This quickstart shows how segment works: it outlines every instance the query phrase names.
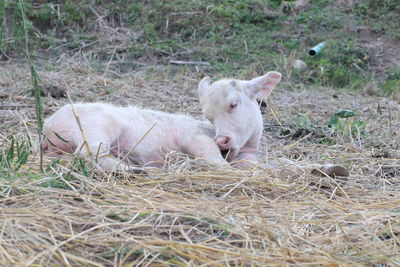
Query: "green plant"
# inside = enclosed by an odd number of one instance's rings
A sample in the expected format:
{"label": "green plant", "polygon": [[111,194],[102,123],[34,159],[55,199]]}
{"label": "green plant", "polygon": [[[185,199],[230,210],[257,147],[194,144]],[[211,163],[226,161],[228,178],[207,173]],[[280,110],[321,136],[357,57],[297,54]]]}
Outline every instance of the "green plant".
{"label": "green plant", "polygon": [[400,11],[400,6],[399,6],[397,1],[387,0],[365,0],[363,1],[359,1],[355,4],[355,8],[354,9],[357,14],[361,16],[367,16],[375,19],[387,14],[389,12],[393,12]]}
{"label": "green plant", "polygon": [[154,23],[150,22],[149,22],[145,24],[143,28],[144,34],[144,40],[148,42],[152,43],[157,41],[157,34]]}
{"label": "green plant", "polygon": [[390,96],[396,93],[396,92],[400,92],[400,67],[395,66],[390,68],[385,72],[386,76],[386,81],[381,84],[380,89],[382,90],[385,95]]}
{"label": "green plant", "polygon": [[366,80],[366,73],[370,56],[368,51],[358,45],[356,41],[350,39],[346,41],[336,41],[330,40],[326,46],[319,55],[312,57],[307,57],[306,62],[307,64],[313,72],[309,74],[309,79],[314,82],[318,82],[324,85],[331,85],[337,87],[348,87],[353,83],[359,83]]}
{"label": "green plant", "polygon": [[112,259],[117,258],[121,261],[127,256],[131,257],[131,258],[135,259],[144,253],[142,249],[132,249],[128,247],[124,247],[121,245],[116,245],[116,246],[107,251],[104,252],[100,254],[100,257],[107,259],[110,258]]}
{"label": "green plant", "polygon": [[90,169],[84,157],[80,155],[74,155],[72,165],[72,169],[77,172],[82,174],[85,176],[89,177],[90,175]]}
{"label": "green plant", "polygon": [[322,127],[316,123],[311,121],[311,120],[307,115],[303,114],[298,114],[290,119],[290,123],[281,129],[280,135],[282,136],[289,137],[293,139],[298,139],[303,137],[308,136],[307,140],[317,143],[331,144],[332,142],[331,138],[328,135],[326,127]]}
{"label": "green plant", "polygon": [[294,124],[295,124],[297,128],[302,129],[310,129],[315,127],[309,118],[309,117],[303,114],[297,114],[292,120]]}
{"label": "green plant", "polygon": [[342,110],[333,114],[330,118],[328,122],[328,126],[332,131],[333,134],[340,138],[345,139],[349,138],[352,139],[355,137],[359,140],[361,136],[365,131],[366,122],[361,120],[354,120],[354,117],[356,117],[356,112],[349,110]]}
{"label": "green plant", "polygon": [[387,76],[387,80],[400,80],[400,67],[396,66],[394,67],[392,67],[388,69],[385,73]]}
{"label": "green plant", "polygon": [[44,36],[40,38],[41,46],[44,48],[52,48],[56,47],[57,44],[55,36],[55,31],[49,29]]}
{"label": "green plant", "polygon": [[0,173],[7,173],[9,178],[15,177],[15,172],[17,172],[23,165],[27,163],[28,158],[31,153],[31,144],[28,139],[17,140],[12,136],[7,139],[9,143],[8,147],[4,147],[0,149]]}
{"label": "green plant", "polygon": [[0,2],[0,52],[4,51],[5,49],[6,43],[5,38],[6,40],[6,16],[5,18],[6,12],[6,2],[3,0],[1,1]]}
{"label": "green plant", "polygon": [[46,24],[47,24],[49,28],[53,22],[57,20],[57,14],[56,9],[49,4],[45,4],[44,6],[40,7],[38,11],[31,15],[31,19],[34,19],[38,21],[39,23]]}
{"label": "green plant", "polygon": [[382,34],[395,36],[396,38],[400,38],[400,34],[398,24],[398,20],[400,13],[400,6],[398,1],[386,0],[366,0],[364,1],[357,1],[352,9],[352,13],[356,14],[359,20],[362,24],[370,26],[374,32],[378,32]]}
{"label": "green plant", "polygon": [[400,91],[400,79],[398,80],[389,80],[383,83],[381,87],[381,89],[386,95],[390,96],[394,94],[396,92]]}
{"label": "green plant", "polygon": [[29,49],[29,31],[31,24],[27,18],[26,13],[25,4],[23,0],[18,0],[18,5],[22,20],[23,33],[24,33],[25,54],[28,60],[30,67],[33,87],[33,91],[35,99],[35,107],[37,123],[37,130],[39,138],[40,169],[43,170],[43,150],[41,144],[42,139],[43,123],[43,113],[42,108],[43,110],[41,99],[41,90],[39,85],[40,81],[40,78],[34,66]]}
{"label": "green plant", "polygon": [[71,21],[77,23],[83,23],[85,16],[84,10],[80,7],[80,5],[71,1],[67,1],[64,5],[64,8],[67,15],[67,18],[64,18],[68,21]]}
{"label": "green plant", "polygon": [[[359,1],[344,11],[332,8],[333,1],[325,0],[315,0],[293,16],[294,1],[268,0],[245,0],[241,1],[225,0],[212,1],[208,0],[137,1],[121,0],[111,1],[107,0],[23,1],[28,21],[24,21],[19,10],[19,1],[3,0],[0,4],[0,51],[9,52],[4,50],[7,42],[7,48],[13,52],[24,47],[24,26],[28,32],[30,51],[42,56],[54,53],[71,51],[74,53],[82,47],[92,52],[93,65],[101,66],[104,60],[109,60],[111,46],[99,49],[95,48],[105,39],[98,37],[103,33],[99,23],[112,27],[129,28],[124,45],[116,55],[126,52],[126,58],[164,63],[170,58],[187,61],[208,61],[215,72],[222,75],[239,77],[243,74],[274,69],[281,72],[287,67],[279,60],[294,51],[298,51],[298,57],[307,63],[307,70],[294,71],[288,82],[301,86],[312,84],[354,89],[362,88],[368,78],[376,79],[370,68],[372,59],[369,50],[357,41],[357,33],[349,40],[349,32],[357,32],[360,26],[370,29],[372,34],[376,32],[393,36],[399,35],[398,23],[399,7],[395,1],[386,0],[382,1],[373,0]],[[327,41],[328,45],[321,54],[313,58],[306,56],[308,48],[322,41]],[[120,68],[128,71],[139,66],[121,61]],[[393,81],[383,89],[393,88]],[[286,13],[281,10],[283,6],[289,7]],[[370,12],[378,15],[369,16]]]}

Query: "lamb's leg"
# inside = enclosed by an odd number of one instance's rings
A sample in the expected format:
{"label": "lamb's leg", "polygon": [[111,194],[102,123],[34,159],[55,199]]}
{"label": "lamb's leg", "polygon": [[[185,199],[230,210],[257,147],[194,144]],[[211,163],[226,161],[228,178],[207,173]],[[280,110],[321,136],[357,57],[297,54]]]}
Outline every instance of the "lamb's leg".
{"label": "lamb's leg", "polygon": [[223,165],[228,165],[227,161],[222,157],[221,152],[218,147],[215,141],[211,137],[204,135],[197,135],[190,137],[185,145],[185,151],[190,155],[196,158],[202,158],[212,163],[215,163]]}
{"label": "lamb's leg", "polygon": [[237,156],[232,160],[232,165],[236,167],[243,168],[248,168],[250,167],[257,166],[258,162],[258,157],[257,159],[256,153],[250,152],[239,152]]}
{"label": "lamb's leg", "polygon": [[293,161],[286,158],[276,158],[272,159],[267,159],[267,163],[261,165],[264,167],[272,171],[277,175],[275,176],[284,177],[288,177],[297,176],[303,173],[304,173],[304,169],[294,162]]}
{"label": "lamb's leg", "polygon": [[116,158],[110,154],[111,145],[111,141],[107,136],[98,134],[90,134],[90,133],[86,136],[87,144],[85,144],[83,138],[79,137],[78,145],[75,153],[78,153],[85,157],[91,156],[103,170],[111,172],[132,172],[139,173],[144,172],[143,168],[135,167],[125,163],[120,160],[121,159]]}
{"label": "lamb's leg", "polygon": [[232,164],[237,167],[246,168],[257,166],[259,162],[259,160],[257,156],[257,153],[259,145],[259,141],[261,137],[262,132],[260,130],[260,132],[251,137],[249,141],[240,149],[237,154],[232,160]]}

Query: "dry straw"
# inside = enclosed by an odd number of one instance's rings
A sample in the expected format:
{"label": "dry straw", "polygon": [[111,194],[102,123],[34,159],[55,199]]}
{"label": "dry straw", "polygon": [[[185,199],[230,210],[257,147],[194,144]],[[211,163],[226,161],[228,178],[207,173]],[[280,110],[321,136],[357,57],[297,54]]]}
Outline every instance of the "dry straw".
{"label": "dry straw", "polygon": [[[271,97],[275,115],[265,114],[266,130],[262,140],[261,159],[285,156],[301,163],[340,163],[346,166],[352,174],[347,180],[316,176],[303,171],[295,177],[280,176],[267,169],[243,170],[211,166],[175,153],[169,153],[165,170],[148,169],[146,174],[135,175],[126,173],[112,176],[92,168],[90,163],[73,156],[64,156],[56,162],[46,156],[44,164],[47,168],[42,175],[38,167],[39,158],[32,154],[27,164],[17,171],[15,178],[0,178],[0,266],[326,266],[398,266],[400,262],[400,237],[399,112],[398,103],[372,96],[364,97],[339,93],[339,100],[331,99],[331,90],[288,93],[278,88]],[[68,80],[72,101],[109,101],[122,104],[137,104],[160,110],[189,113],[198,118],[201,113],[193,90],[199,78],[197,74],[175,68],[124,74],[114,77],[91,72],[87,61],[63,55],[63,63],[51,70],[40,70],[42,82],[64,89],[64,82]],[[25,75],[27,67],[10,62],[0,74],[11,86],[1,86],[1,92],[6,95],[0,105],[8,106],[0,112],[1,122],[0,139],[2,151],[9,146],[8,136],[13,135],[18,139],[29,133],[35,139],[34,105],[31,97],[23,94],[31,81]],[[318,135],[305,133],[297,142],[280,134],[282,127],[293,127],[292,118],[298,113],[303,113],[320,125],[337,109],[340,102],[340,108],[355,109],[368,124],[361,139],[338,135],[337,143],[330,145],[321,143]],[[69,100],[48,98],[43,108],[46,114],[53,112]],[[391,110],[390,119],[387,111],[376,112],[377,102]],[[16,107],[17,103],[31,107]],[[107,70],[113,71],[112,63]]]}

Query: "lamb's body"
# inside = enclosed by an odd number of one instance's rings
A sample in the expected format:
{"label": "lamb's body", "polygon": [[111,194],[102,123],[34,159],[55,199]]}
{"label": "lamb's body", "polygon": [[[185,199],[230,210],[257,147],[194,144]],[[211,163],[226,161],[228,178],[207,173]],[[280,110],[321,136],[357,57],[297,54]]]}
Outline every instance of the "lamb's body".
{"label": "lamb's body", "polygon": [[[132,162],[143,166],[162,166],[165,155],[171,151],[183,152],[196,158],[201,158],[218,163],[227,164],[226,160],[221,156],[221,150],[228,151],[226,158],[230,161],[236,161],[235,166],[250,166],[258,162],[256,155],[262,133],[263,126],[262,117],[255,98],[259,96],[266,97],[270,94],[272,90],[281,80],[281,74],[277,72],[268,72],[267,74],[249,81],[226,79],[210,84],[210,78],[205,78],[200,82],[198,91],[203,112],[214,126],[183,115],[178,115],[133,107],[118,107],[108,104],[98,103],[73,105],[82,125],[82,131],[80,130],[71,105],[64,106],[46,121],[44,129],[47,140],[43,145],[47,152],[74,152],[82,154],[95,156],[102,168],[108,170],[119,168],[127,169],[128,165],[120,164],[121,158],[127,158]],[[85,145],[83,133],[87,141]]]}
{"label": "lamb's body", "polygon": [[[209,77],[204,78],[198,85],[198,90],[200,101],[204,115],[211,121],[216,130],[208,123],[196,120],[187,116],[167,113],[133,107],[118,107],[105,103],[79,104],[73,105],[82,126],[82,132],[79,126],[71,105],[66,105],[47,119],[44,128],[44,132],[46,136],[43,146],[46,152],[53,153],[72,152],[93,156],[104,170],[125,170],[133,168],[131,164],[120,163],[122,158],[127,162],[142,166],[163,166],[166,154],[172,151],[182,152],[197,158],[203,158],[209,161],[222,164],[228,164],[222,156],[220,150],[228,151],[226,158],[230,161],[236,161],[234,165],[243,167],[252,166],[258,163],[257,153],[263,129],[263,122],[260,110],[255,99],[268,97],[273,89],[281,81],[281,74],[277,72],[269,72],[264,75],[248,81],[226,79],[218,81],[212,84]],[[334,165],[316,166],[328,174],[349,174],[343,167]],[[291,161],[285,160],[277,160],[277,165],[296,165]],[[85,145],[83,135],[87,141]]]}
{"label": "lamb's body", "polygon": [[[171,151],[181,152],[196,157],[219,163],[226,163],[221,154],[217,145],[214,140],[214,135],[212,126],[206,122],[199,121],[187,116],[172,114],[135,107],[119,107],[102,103],[82,103],[73,105],[81,123],[83,132],[93,155],[98,155],[98,162],[105,170],[111,170],[119,166],[125,169],[129,167],[124,164],[120,164],[120,159],[127,155],[127,159],[132,163],[143,166],[163,166],[165,155]],[[84,143],[82,134],[80,130],[71,105],[66,105],[46,120],[44,131],[46,138],[44,145],[45,151],[50,153],[75,152],[85,155],[89,154],[87,147]]]}

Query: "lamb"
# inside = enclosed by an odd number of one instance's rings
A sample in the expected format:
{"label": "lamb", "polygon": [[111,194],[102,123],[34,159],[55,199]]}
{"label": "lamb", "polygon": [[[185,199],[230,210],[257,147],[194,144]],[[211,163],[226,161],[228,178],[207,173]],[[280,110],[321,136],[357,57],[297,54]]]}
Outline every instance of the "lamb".
{"label": "lamb", "polygon": [[[198,84],[198,93],[203,113],[212,124],[194,119],[188,116],[168,113],[134,107],[118,107],[110,104],[100,103],[79,103],[74,105],[68,104],[56,112],[45,121],[44,128],[45,139],[43,143],[43,148],[46,153],[57,155],[64,153],[77,153],[95,158],[100,167],[107,171],[115,171],[140,170],[137,166],[145,166],[162,167],[165,163],[165,155],[172,151],[185,153],[195,158],[201,158],[216,164],[227,165],[230,161],[234,166],[247,167],[258,163],[257,154],[263,129],[262,115],[255,99],[268,97],[273,89],[281,81],[281,73],[272,71],[248,81],[229,79],[221,80],[211,84],[209,76],[205,78]],[[226,157],[222,156],[221,151],[226,151]]]}
{"label": "lamb", "polygon": [[[135,169],[132,165],[161,167],[164,163],[165,155],[171,151],[175,151],[185,153],[196,158],[201,158],[214,163],[226,165],[227,161],[242,160],[248,160],[255,163],[257,159],[255,155],[261,137],[262,129],[258,122],[262,122],[261,115],[255,101],[247,97],[231,99],[229,94],[212,95],[207,93],[208,97],[201,96],[202,104],[210,105],[222,103],[224,108],[212,111],[224,113],[226,108],[232,114],[236,114],[240,110],[255,117],[255,121],[249,121],[245,125],[240,117],[230,118],[218,117],[214,122],[217,132],[216,137],[211,124],[193,119],[187,116],[172,114],[135,107],[119,107],[103,103],[83,103],[72,105],[66,105],[49,117],[44,124],[44,133],[46,137],[43,146],[45,152],[50,154],[57,155],[64,153],[79,153],[85,156],[94,156],[102,169],[109,171],[119,171]],[[264,90],[266,85],[270,91],[280,80],[280,73],[272,72],[248,82],[248,88],[257,91]],[[245,81],[229,81],[224,80],[215,84],[230,91],[232,83],[241,84]],[[227,129],[226,126],[232,125],[232,119],[236,119],[237,127]],[[221,154],[220,150],[231,150],[225,159]],[[230,106],[232,101],[241,106],[236,109]],[[204,79],[198,87],[202,88],[205,84]],[[226,107],[225,99],[230,101]],[[230,135],[224,137],[225,133]],[[120,161],[127,158],[125,162]]]}

